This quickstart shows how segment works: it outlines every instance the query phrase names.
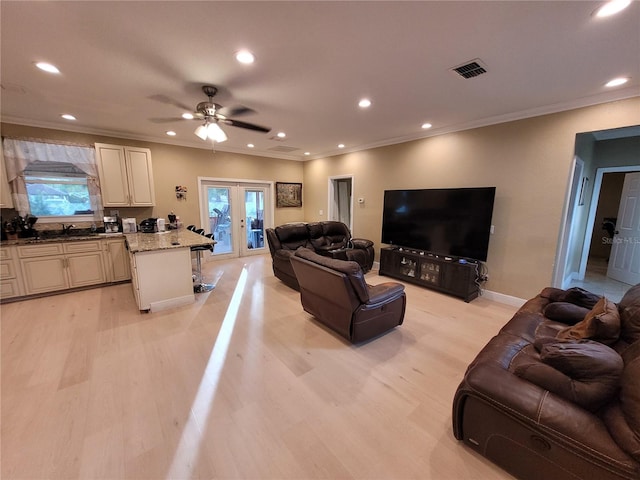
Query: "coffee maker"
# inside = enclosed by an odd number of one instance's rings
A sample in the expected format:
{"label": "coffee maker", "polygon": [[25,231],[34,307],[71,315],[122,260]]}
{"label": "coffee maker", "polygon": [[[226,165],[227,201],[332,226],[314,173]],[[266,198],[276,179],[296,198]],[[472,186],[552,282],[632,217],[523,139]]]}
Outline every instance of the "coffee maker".
{"label": "coffee maker", "polygon": [[105,216],[103,220],[104,221],[104,225],[105,233],[117,233],[119,229],[117,216],[115,217]]}

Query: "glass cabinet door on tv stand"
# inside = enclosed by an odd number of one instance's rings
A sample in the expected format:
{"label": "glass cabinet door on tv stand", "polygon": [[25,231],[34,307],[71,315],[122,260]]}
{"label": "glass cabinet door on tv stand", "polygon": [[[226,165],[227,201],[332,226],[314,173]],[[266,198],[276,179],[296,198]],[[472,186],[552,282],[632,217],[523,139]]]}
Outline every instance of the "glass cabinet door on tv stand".
{"label": "glass cabinet door on tv stand", "polygon": [[468,303],[479,295],[478,272],[478,265],[470,261],[466,263],[460,263],[455,259],[435,255],[422,251],[392,247],[381,249],[379,274],[391,277],[462,298]]}

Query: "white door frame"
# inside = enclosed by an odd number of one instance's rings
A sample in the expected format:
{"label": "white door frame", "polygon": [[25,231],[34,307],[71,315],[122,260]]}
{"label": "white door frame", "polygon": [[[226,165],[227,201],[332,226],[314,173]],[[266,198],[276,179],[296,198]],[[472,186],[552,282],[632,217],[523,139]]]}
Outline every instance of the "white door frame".
{"label": "white door frame", "polygon": [[327,219],[331,221],[334,217],[336,212],[335,204],[333,200],[335,195],[334,180],[345,179],[350,179],[351,181],[350,215],[350,223],[348,226],[351,232],[353,229],[354,203],[353,201],[355,189],[354,180],[354,174],[346,174],[344,175],[340,175],[332,176],[328,177],[328,198]]}
{"label": "white door frame", "polygon": [[[206,177],[198,176],[198,207],[200,211],[200,225],[203,229],[209,225],[208,211],[202,205],[205,189],[205,183],[212,183],[232,187],[251,187],[251,185],[262,187],[267,187],[267,194],[265,196],[264,229],[273,227],[275,208],[274,194],[275,190],[275,182],[268,180],[240,179],[213,177]],[[234,234],[234,242],[238,242],[240,238],[240,233],[239,222],[233,222]],[[243,252],[238,245],[233,250],[238,251],[238,255],[232,253],[227,255],[219,255],[214,258],[226,258],[238,256]],[[206,256],[208,259],[213,257]]]}
{"label": "white door frame", "polygon": [[568,262],[570,255],[570,246],[574,236],[572,231],[573,219],[575,212],[575,208],[578,202],[579,190],[579,186],[582,180],[584,167],[584,161],[577,156],[574,156],[567,184],[566,193],[558,242],[558,246],[556,250],[556,258],[552,281],[552,286],[562,288],[571,280],[571,272],[567,277]]}

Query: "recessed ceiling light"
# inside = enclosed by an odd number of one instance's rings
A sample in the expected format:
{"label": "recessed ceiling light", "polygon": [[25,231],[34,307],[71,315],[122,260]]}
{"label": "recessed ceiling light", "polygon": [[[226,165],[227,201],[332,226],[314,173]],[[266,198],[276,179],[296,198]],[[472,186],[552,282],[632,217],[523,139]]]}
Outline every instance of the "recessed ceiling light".
{"label": "recessed ceiling light", "polygon": [[242,50],[236,53],[236,60],[241,63],[246,64],[250,64],[254,63],[255,59],[255,57],[252,53],[247,50]]}
{"label": "recessed ceiling light", "polygon": [[246,147],[250,148],[254,148],[255,146],[254,144],[250,143],[246,145],[248,146]]}
{"label": "recessed ceiling light", "polygon": [[167,130],[166,135],[171,136],[176,136],[176,132],[174,131],[168,131]]}
{"label": "recessed ceiling light", "polygon": [[61,117],[67,120],[76,120],[76,117],[70,114],[62,114]]}
{"label": "recessed ceiling light", "polygon": [[344,144],[340,144],[339,143],[338,148],[343,149],[341,148],[345,148],[345,145]]}
{"label": "recessed ceiling light", "polygon": [[421,126],[422,129],[430,129],[432,126],[432,124],[430,123],[423,123]]}
{"label": "recessed ceiling light", "polygon": [[189,113],[184,113],[180,116],[185,119],[190,120],[194,118],[193,114]]}
{"label": "recessed ceiling light", "polygon": [[304,152],[305,157],[306,156],[309,156],[310,154],[310,152]]}
{"label": "recessed ceiling light", "polygon": [[281,138],[285,138],[286,136],[287,135],[283,132],[279,132],[278,134],[277,132],[277,137]]}
{"label": "recessed ceiling light", "polygon": [[44,62],[38,62],[34,65],[38,68],[49,73],[53,73],[58,74],[60,73],[60,70],[54,65]]}
{"label": "recessed ceiling light", "polygon": [[358,104],[360,108],[367,108],[371,106],[371,102],[369,99],[365,98],[364,98],[360,100]]}
{"label": "recessed ceiling light", "polygon": [[607,87],[614,87],[622,85],[628,82],[629,78],[627,77],[620,77],[611,80],[604,85]]}
{"label": "recessed ceiling light", "polygon": [[596,10],[595,15],[597,17],[607,17],[618,13],[626,8],[631,4],[631,0],[610,0]]}

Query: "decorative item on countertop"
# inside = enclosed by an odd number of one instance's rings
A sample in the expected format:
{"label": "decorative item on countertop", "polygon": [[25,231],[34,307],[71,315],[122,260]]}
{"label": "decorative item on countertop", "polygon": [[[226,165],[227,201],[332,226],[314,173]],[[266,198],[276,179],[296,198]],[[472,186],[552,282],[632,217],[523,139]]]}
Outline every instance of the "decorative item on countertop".
{"label": "decorative item on countertop", "polygon": [[38,218],[27,213],[24,217],[18,215],[9,222],[5,221],[2,228],[6,231],[7,235],[10,239],[18,237],[23,238],[27,238],[37,236],[37,232],[34,228],[34,224],[37,222]]}
{"label": "decorative item on countertop", "polygon": [[173,210],[169,215],[168,213],[168,218],[169,222],[167,226],[167,229],[177,229],[177,217],[174,213]]}

